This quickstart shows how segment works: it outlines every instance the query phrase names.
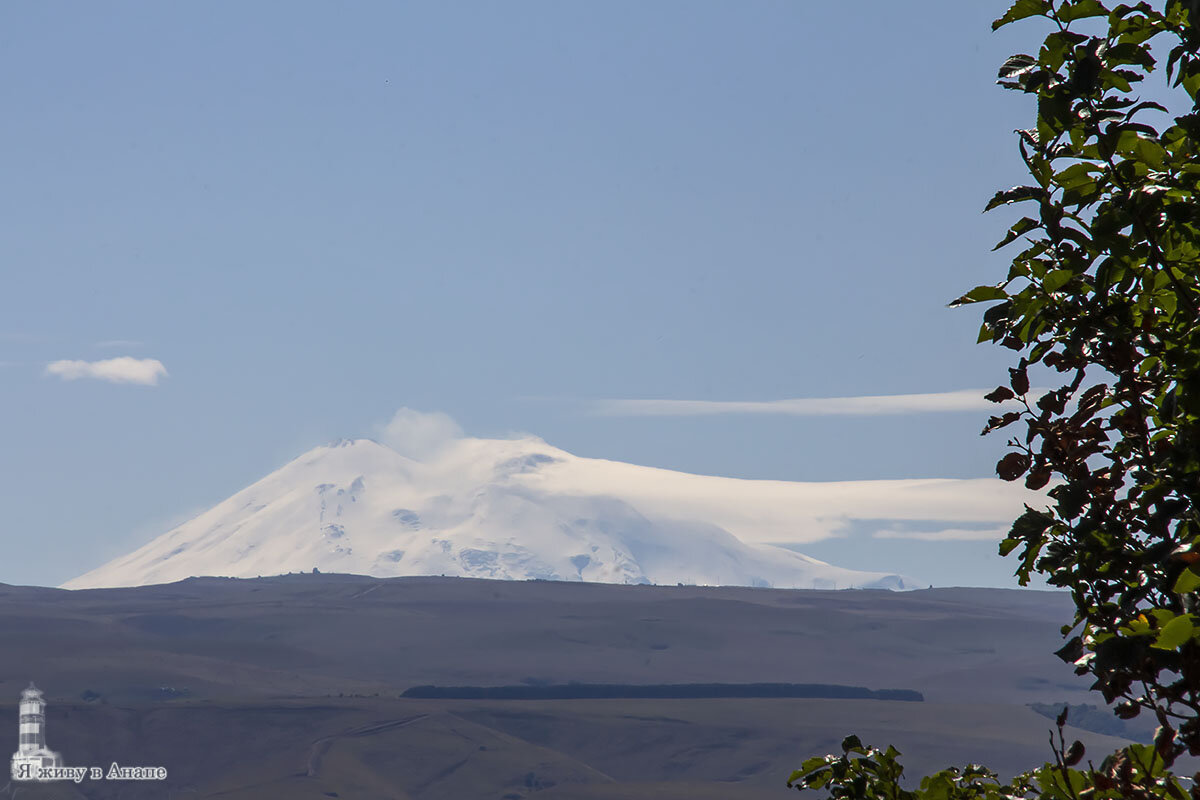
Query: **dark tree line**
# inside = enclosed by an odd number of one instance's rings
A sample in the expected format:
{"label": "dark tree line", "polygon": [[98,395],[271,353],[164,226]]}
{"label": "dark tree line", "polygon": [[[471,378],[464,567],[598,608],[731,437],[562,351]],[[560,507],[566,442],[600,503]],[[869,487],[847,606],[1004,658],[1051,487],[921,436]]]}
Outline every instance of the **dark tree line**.
{"label": "dark tree line", "polygon": [[406,698],[469,699],[503,700],[588,699],[619,699],[778,698],[870,699],[920,702],[924,699],[920,692],[903,689],[873,690],[863,687],[822,684],[762,683],[733,684],[725,683],[693,684],[598,684],[571,683],[555,685],[514,685],[483,687],[473,686],[412,686],[401,695]]}

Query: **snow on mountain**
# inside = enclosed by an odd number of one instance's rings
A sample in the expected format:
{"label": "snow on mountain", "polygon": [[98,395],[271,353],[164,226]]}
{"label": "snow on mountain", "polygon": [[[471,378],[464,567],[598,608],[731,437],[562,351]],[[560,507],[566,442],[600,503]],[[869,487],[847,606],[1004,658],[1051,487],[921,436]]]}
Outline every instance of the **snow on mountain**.
{"label": "snow on mountain", "polygon": [[785,527],[787,513],[748,513],[747,506],[798,499],[789,483],[699,476],[575,456],[533,437],[513,440],[458,439],[433,459],[418,462],[370,439],[345,440],[312,450],[202,514],[131,553],[63,584],[72,589],[166,583],[198,575],[247,577],[313,570],[379,576],[431,575],[658,584],[688,583],[809,588],[914,588],[914,582],[901,576],[839,568],[783,548],[754,542],[754,524]]}

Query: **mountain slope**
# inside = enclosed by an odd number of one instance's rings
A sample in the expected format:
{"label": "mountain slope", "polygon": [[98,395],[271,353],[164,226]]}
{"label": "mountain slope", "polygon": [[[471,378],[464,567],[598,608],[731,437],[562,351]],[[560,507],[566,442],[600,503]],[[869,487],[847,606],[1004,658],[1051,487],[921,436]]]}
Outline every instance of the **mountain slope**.
{"label": "mountain slope", "polygon": [[[313,570],[378,576],[445,575],[491,578],[669,584],[684,583],[811,588],[913,588],[913,582],[900,576],[841,569],[790,550],[740,539],[754,523],[743,508],[772,486],[787,488],[787,483],[696,476],[574,456],[534,438],[510,440],[461,439],[428,463],[412,460],[372,440],[345,440],[312,450],[202,514],[127,555],[66,583],[63,588],[127,586],[169,582],[197,575],[247,577]],[[660,481],[670,496],[655,496],[655,487]]]}

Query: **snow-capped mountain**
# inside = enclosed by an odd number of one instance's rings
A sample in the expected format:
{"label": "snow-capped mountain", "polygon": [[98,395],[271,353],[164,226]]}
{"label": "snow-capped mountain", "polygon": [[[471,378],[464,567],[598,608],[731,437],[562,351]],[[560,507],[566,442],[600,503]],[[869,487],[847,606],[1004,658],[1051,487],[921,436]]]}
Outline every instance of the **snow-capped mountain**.
{"label": "snow-capped mountain", "polygon": [[193,576],[253,577],[312,570],[379,576],[439,575],[489,578],[671,584],[682,583],[815,588],[915,588],[912,580],[896,575],[842,569],[777,546],[746,541],[747,525],[771,526],[771,513],[748,513],[757,504],[794,484],[700,476],[575,456],[533,437],[513,440],[458,439],[432,460],[415,461],[371,439],[345,440],[312,450],[221,503],[131,553],[68,582],[63,588],[115,587],[170,582]]}

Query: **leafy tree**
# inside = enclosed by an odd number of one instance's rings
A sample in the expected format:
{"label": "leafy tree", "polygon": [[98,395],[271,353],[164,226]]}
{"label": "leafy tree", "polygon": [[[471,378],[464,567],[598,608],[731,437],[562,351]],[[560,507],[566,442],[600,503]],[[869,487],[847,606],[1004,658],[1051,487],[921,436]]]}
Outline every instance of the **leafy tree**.
{"label": "leafy tree", "polygon": [[[837,798],[1028,798],[1187,797],[1188,793],[1167,771],[1182,753],[1200,754],[1200,373],[1200,0],[1170,0],[1114,5],[1094,0],[1016,0],[992,29],[1034,18],[1049,29],[1036,55],[1015,54],[999,69],[999,83],[1036,100],[1036,125],[1015,134],[1031,182],[996,194],[985,210],[1016,204],[1027,210],[996,247],[1020,246],[1004,281],[974,288],[951,305],[989,302],[978,341],[997,343],[1017,354],[1007,382],[986,397],[1014,408],[990,417],[984,434],[1025,423],[996,467],[1000,478],[1047,491],[1051,504],[1026,510],[1000,545],[1001,555],[1017,554],[1019,582],[1025,586],[1034,573],[1071,592],[1077,614],[1062,630],[1069,642],[1056,654],[1086,676],[1122,719],[1152,713],[1160,725],[1153,745],[1129,747],[1082,771],[1083,745],[1064,746],[1061,723],[1053,762],[1002,785],[982,766],[947,770],[922,780],[919,789],[901,791],[896,750],[878,751],[849,736],[840,755],[808,760],[792,777],[789,786],[824,789]],[[1155,97],[1174,109],[1138,94],[1152,84]],[[1045,379],[1050,389],[1030,388]]]}

